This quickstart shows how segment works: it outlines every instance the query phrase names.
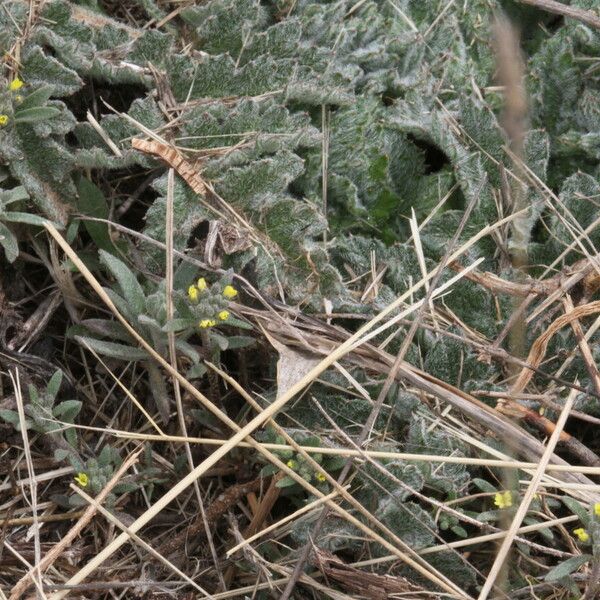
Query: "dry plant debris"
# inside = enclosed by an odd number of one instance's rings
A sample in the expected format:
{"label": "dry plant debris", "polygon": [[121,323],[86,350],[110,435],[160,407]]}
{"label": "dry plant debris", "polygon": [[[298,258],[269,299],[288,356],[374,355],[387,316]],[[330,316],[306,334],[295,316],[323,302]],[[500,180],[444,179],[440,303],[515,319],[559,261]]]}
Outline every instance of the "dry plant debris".
{"label": "dry plant debris", "polygon": [[435,598],[475,599],[596,597],[600,592],[600,337],[600,163],[599,12],[582,2],[476,0],[416,2],[393,0],[125,0],[7,0],[0,5],[0,475],[0,598],[145,598]]}

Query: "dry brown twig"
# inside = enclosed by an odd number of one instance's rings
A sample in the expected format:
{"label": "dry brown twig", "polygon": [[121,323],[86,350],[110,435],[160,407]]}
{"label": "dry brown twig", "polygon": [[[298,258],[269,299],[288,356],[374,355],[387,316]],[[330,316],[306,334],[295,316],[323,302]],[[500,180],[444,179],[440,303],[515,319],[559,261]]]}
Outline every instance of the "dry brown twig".
{"label": "dry brown twig", "polygon": [[326,578],[336,581],[342,585],[348,592],[369,598],[373,600],[384,600],[390,597],[389,594],[422,594],[427,593],[430,598],[434,598],[432,592],[428,592],[423,588],[413,584],[403,577],[378,574],[356,568],[346,564],[338,556],[319,548],[315,548],[311,556],[310,563],[321,571]]}
{"label": "dry brown twig", "polygon": [[585,10],[577,7],[571,6],[552,0],[518,0],[518,2],[532,6],[556,14],[580,21],[597,29],[600,29],[600,18],[591,11]]}
{"label": "dry brown twig", "polygon": [[[595,301],[574,308],[572,312],[563,315],[550,324],[544,333],[540,335],[532,345],[527,359],[527,363],[536,367],[540,365],[545,355],[549,343],[551,339],[560,329],[569,324],[580,319],[600,312],[600,301]],[[530,381],[533,376],[533,371],[524,367],[511,390],[512,393],[522,392]]]}
{"label": "dry brown twig", "polygon": [[233,485],[228,488],[215,499],[206,509],[206,521],[200,515],[187,527],[183,531],[169,539],[156,550],[168,558],[176,554],[181,555],[181,551],[186,545],[186,541],[189,540],[195,544],[201,539],[207,537],[207,531],[205,526],[205,522],[214,523],[230,508],[244,496],[253,491],[257,491],[260,487],[262,483],[262,479],[258,478],[249,482]]}

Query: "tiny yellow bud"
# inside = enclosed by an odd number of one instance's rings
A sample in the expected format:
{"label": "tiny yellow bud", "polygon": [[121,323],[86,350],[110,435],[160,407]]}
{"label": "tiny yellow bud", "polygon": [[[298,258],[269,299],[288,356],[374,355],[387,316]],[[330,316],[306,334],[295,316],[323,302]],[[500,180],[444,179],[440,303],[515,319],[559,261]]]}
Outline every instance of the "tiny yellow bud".
{"label": "tiny yellow bud", "polygon": [[203,291],[207,289],[208,285],[205,279],[206,278],[199,278],[197,282],[197,287],[199,291]]}
{"label": "tiny yellow bud", "polygon": [[223,321],[227,320],[228,319],[230,314],[229,311],[225,310],[224,310],[218,313],[218,315],[219,319]]}
{"label": "tiny yellow bud", "polygon": [[20,80],[17,76],[9,85],[9,90],[12,91],[16,91],[20,89],[24,84],[22,80]]}
{"label": "tiny yellow bud", "polygon": [[193,302],[197,302],[198,298],[198,290],[195,285],[190,285],[188,289],[188,295],[189,299]]}
{"label": "tiny yellow bud", "polygon": [[223,292],[223,296],[224,296],[229,299],[231,299],[235,297],[238,293],[236,289],[232,286],[228,285],[224,288]]}
{"label": "tiny yellow bud", "polygon": [[213,319],[204,319],[199,322],[199,327],[202,328],[208,328],[213,326],[216,325],[216,321]]}
{"label": "tiny yellow bud", "polygon": [[87,474],[82,472],[80,472],[74,479],[81,487],[85,487],[87,486],[89,482],[89,478]]}
{"label": "tiny yellow bud", "polygon": [[287,461],[286,465],[291,469],[295,470],[298,466],[298,465],[297,461],[291,459]]}
{"label": "tiny yellow bud", "polygon": [[595,503],[593,509],[594,507],[594,513],[596,516],[600,516],[600,503]]}
{"label": "tiny yellow bud", "polygon": [[320,472],[317,472],[315,478],[320,482],[325,482],[327,479],[324,473]]}
{"label": "tiny yellow bud", "polygon": [[499,492],[495,494],[494,499],[494,503],[498,508],[503,509],[508,508],[512,506],[512,495],[511,491],[505,491],[503,492]]}
{"label": "tiny yellow bud", "polygon": [[20,104],[23,100],[24,99],[22,95],[19,94],[15,96],[15,102],[18,104]]}
{"label": "tiny yellow bud", "polygon": [[573,530],[573,532],[581,542],[586,542],[588,541],[590,536],[584,528],[578,528]]}
{"label": "tiny yellow bud", "polygon": [[8,123],[9,119],[8,115],[4,114],[0,114],[0,126],[4,126]]}

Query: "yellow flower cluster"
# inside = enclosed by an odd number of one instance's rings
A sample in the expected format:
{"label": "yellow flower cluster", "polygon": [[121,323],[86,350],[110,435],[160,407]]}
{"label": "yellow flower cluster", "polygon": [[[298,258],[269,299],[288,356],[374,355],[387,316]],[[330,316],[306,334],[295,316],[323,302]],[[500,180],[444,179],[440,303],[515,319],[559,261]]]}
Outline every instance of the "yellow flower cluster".
{"label": "yellow flower cluster", "polygon": [[[208,284],[204,278],[199,278],[197,282],[189,286],[187,292],[188,298],[192,303],[197,304],[201,293],[208,289]],[[227,285],[223,290],[223,296],[228,299],[234,298],[238,293],[236,289],[231,285]],[[203,329],[212,327],[217,324],[217,320],[214,318],[211,319],[207,318],[199,321],[198,326]],[[222,310],[216,315],[220,321],[225,321],[229,319],[231,313],[227,310]]]}
{"label": "yellow flower cluster", "polygon": [[584,528],[578,528],[573,530],[573,532],[581,542],[586,542],[588,541],[590,536]]}
{"label": "yellow flower cluster", "polygon": [[298,464],[296,460],[290,459],[286,463],[289,468],[295,470],[298,468]]}
{"label": "yellow flower cluster", "polygon": [[198,303],[199,293],[204,291],[208,288],[208,284],[204,278],[199,278],[196,284],[190,285],[188,289],[188,296],[191,301],[195,303]]}
{"label": "yellow flower cluster", "polygon": [[199,327],[205,329],[203,328],[207,328],[212,327],[216,325],[216,320],[212,319],[204,319],[199,322]]}
{"label": "yellow flower cluster", "polygon": [[198,288],[194,285],[190,285],[188,289],[188,296],[191,301],[195,303],[198,299]]}
{"label": "yellow flower cluster", "polygon": [[512,495],[511,491],[507,490],[508,491],[500,492],[496,493],[494,499],[494,505],[501,509],[508,508],[512,506]]}
{"label": "yellow flower cluster", "polygon": [[9,84],[9,90],[12,91],[16,91],[20,89],[24,84],[24,82],[17,77]]}
{"label": "yellow flower cluster", "polygon": [[4,114],[0,114],[0,126],[4,126],[8,123],[9,119],[8,115]]}
{"label": "yellow flower cluster", "polygon": [[315,476],[317,480],[317,481],[321,482],[321,483],[326,481],[327,479],[324,473],[322,472],[317,472]]}
{"label": "yellow flower cluster", "polygon": [[85,487],[87,486],[89,482],[89,478],[87,474],[82,472],[80,472],[74,479],[81,487]]}
{"label": "yellow flower cluster", "polygon": [[229,285],[228,285],[224,288],[223,292],[223,296],[229,299],[232,299],[237,296],[238,292],[233,286]]}
{"label": "yellow flower cluster", "polygon": [[593,509],[594,507],[594,513],[596,516],[600,516],[600,503],[595,503]]}

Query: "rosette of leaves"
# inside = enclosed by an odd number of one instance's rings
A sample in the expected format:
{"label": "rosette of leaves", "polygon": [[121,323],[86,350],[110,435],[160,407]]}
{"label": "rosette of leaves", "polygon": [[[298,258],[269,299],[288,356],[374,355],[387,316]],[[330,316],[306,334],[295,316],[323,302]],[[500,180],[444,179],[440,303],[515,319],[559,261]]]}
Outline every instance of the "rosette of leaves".
{"label": "rosette of leaves", "polygon": [[[104,489],[116,470],[121,466],[122,460],[118,451],[111,446],[107,445],[102,450],[97,457],[93,457],[84,461],[77,459],[71,459],[71,463],[78,475],[75,479],[86,492],[92,496],[96,496]],[[136,491],[140,486],[132,481],[122,481],[115,486],[107,497],[106,502],[109,507],[113,506],[119,494]],[[53,499],[60,504],[72,508],[87,505],[86,500],[77,495],[69,496],[57,496]]]}
{"label": "rosette of leaves", "polygon": [[[329,491],[323,471],[332,474],[340,470],[345,462],[344,458],[339,456],[310,452],[311,458],[321,466],[323,470],[315,470],[314,466],[292,448],[282,450],[272,450],[277,456],[304,479],[325,492]],[[287,429],[286,432],[301,446],[318,448],[323,446],[323,441],[318,435],[311,435],[301,431]],[[289,494],[301,493],[301,489],[295,480],[286,475],[279,480],[276,485],[280,488],[289,488]],[[285,445],[286,441],[283,437],[277,434],[269,428],[263,436],[265,442]],[[261,475],[267,477],[280,471],[275,465],[267,464],[261,471]]]}
{"label": "rosette of leaves", "polygon": [[[141,337],[152,346],[163,358],[168,359],[168,339],[165,328],[167,321],[165,302],[165,284],[164,280],[159,283],[146,282],[146,292],[132,270],[122,261],[104,250],[99,250],[100,261],[106,268],[115,281],[114,288],[103,288],[120,312]],[[71,333],[80,344],[91,349],[101,355],[128,362],[139,361],[148,374],[152,396],[164,422],[168,421],[170,408],[167,388],[161,372],[145,349],[131,345],[133,340],[122,324],[111,319],[92,318],[83,320],[80,326],[71,329]],[[187,358],[190,365],[198,365],[200,358],[199,353],[186,340],[193,332],[189,330],[177,336],[175,340],[176,349]],[[180,282],[176,275],[174,283],[176,289]],[[178,294],[183,297],[183,291]]]}
{"label": "rosette of leaves", "polygon": [[[82,407],[82,402],[72,399],[56,402],[59,392],[63,377],[63,373],[59,368],[50,379],[45,389],[40,391],[33,385],[28,386],[29,402],[24,406],[25,418],[25,427],[29,430],[44,434],[48,434],[51,445],[62,452],[69,455],[74,455],[77,442],[76,429],[71,427],[65,428],[65,424],[73,424]],[[1,409],[0,414],[1,418],[14,426],[17,431],[22,430],[18,412],[6,409]]]}

